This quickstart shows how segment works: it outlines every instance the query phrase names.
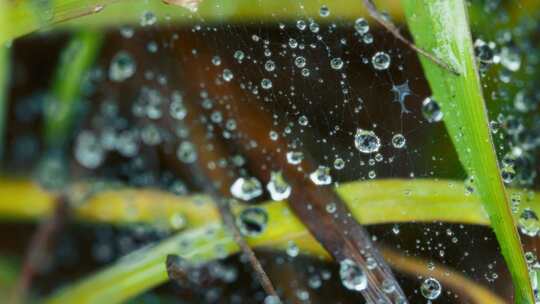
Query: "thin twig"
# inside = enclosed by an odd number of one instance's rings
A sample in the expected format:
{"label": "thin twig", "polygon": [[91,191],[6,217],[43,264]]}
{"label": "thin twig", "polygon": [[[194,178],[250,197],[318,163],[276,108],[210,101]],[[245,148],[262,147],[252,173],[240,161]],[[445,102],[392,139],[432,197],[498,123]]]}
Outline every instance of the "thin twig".
{"label": "thin twig", "polygon": [[68,213],[68,204],[65,196],[61,196],[57,199],[54,211],[51,217],[40,224],[33,236],[27,249],[20,276],[11,296],[10,303],[14,304],[21,303],[25,303],[26,296],[31,286],[33,278],[40,272],[41,265],[45,263],[51,252],[54,246],[57,233],[61,230],[65,223]]}
{"label": "thin twig", "polygon": [[435,64],[457,76],[461,75],[456,69],[427,51],[423,49],[418,47],[412,42],[406,38],[402,35],[397,27],[390,21],[386,19],[376,7],[372,0],[363,0],[364,5],[372,17],[378,23],[382,26],[388,31],[396,38],[401,41],[409,48],[433,62]]}

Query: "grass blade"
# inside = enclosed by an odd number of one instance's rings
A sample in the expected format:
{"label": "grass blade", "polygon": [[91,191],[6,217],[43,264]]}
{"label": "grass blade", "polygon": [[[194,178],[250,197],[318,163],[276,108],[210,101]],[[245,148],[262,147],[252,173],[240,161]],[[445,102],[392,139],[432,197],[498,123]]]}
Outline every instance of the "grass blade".
{"label": "grass blade", "polygon": [[488,126],[488,118],[476,65],[468,21],[466,0],[402,0],[408,24],[418,46],[427,50],[456,68],[461,75],[456,76],[443,70],[424,58],[420,59],[433,93],[433,97],[440,105],[444,114],[444,122],[456,149],[461,162],[469,175],[474,177],[476,190],[488,215],[513,280],[515,292],[515,303],[534,303],[534,298],[519,236],[514,224],[507,195],[501,178],[496,155]]}
{"label": "grass blade", "polygon": [[63,51],[60,64],[56,73],[51,95],[54,103],[54,107],[49,107],[45,114],[45,136],[49,147],[62,146],[65,142],[71,130],[75,112],[80,100],[81,86],[82,79],[90,66],[94,63],[102,42],[102,34],[92,31],[81,31],[72,39],[66,49]]}
{"label": "grass blade", "polygon": [[0,45],[0,163],[2,163],[4,158],[5,152],[5,139],[6,121],[8,102],[8,84],[9,80],[10,60],[10,48],[6,46]]}

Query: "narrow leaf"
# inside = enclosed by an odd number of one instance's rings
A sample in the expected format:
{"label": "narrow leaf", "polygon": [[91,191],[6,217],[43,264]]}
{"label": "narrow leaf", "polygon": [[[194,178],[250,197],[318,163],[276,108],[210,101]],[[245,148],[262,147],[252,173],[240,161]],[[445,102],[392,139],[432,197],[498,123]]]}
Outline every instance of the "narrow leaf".
{"label": "narrow leaf", "polygon": [[8,89],[9,75],[10,63],[9,59],[10,55],[10,48],[0,45],[0,162],[2,162],[4,157],[5,149],[5,139],[6,119],[8,103]]}
{"label": "narrow leaf", "polygon": [[49,146],[63,145],[71,129],[77,107],[79,105],[81,90],[81,83],[84,76],[88,69],[94,62],[102,42],[102,35],[96,32],[90,31],[82,31],[76,34],[62,54],[61,61],[57,71],[53,85],[51,96],[54,103],[54,107],[49,107],[46,113],[45,126],[45,135]]}
{"label": "narrow leaf", "polygon": [[514,224],[507,195],[501,178],[496,155],[489,130],[487,114],[475,60],[468,21],[466,0],[402,0],[408,24],[418,46],[432,53],[452,66],[459,72],[460,76],[453,75],[437,66],[425,58],[420,59],[433,93],[433,99],[438,102],[442,110],[446,127],[451,137],[462,164],[467,172],[475,181],[475,188],[487,212],[513,280],[516,298],[514,303],[534,303],[534,298],[519,236]]}

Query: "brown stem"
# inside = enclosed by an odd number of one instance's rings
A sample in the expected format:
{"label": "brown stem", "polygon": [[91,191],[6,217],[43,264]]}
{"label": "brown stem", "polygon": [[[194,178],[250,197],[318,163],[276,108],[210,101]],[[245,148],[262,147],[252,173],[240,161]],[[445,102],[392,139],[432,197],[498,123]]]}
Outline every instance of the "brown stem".
{"label": "brown stem", "polygon": [[16,286],[13,291],[10,300],[12,304],[24,303],[28,292],[31,286],[33,278],[39,273],[54,247],[57,234],[64,226],[69,212],[67,198],[64,196],[59,196],[52,216],[41,223],[34,234],[27,249],[20,276]]}

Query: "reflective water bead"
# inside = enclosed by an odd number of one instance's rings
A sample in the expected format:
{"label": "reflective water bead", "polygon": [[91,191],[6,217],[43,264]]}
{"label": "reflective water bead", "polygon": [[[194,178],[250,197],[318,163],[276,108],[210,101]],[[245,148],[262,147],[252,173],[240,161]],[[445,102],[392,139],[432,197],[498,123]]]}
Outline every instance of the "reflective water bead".
{"label": "reflective water bead", "polygon": [[437,299],[440,295],[442,290],[442,287],[438,280],[434,279],[436,278],[429,278],[425,279],[422,283],[420,289],[421,293],[426,299],[431,300]]}
{"label": "reflective water bead", "polygon": [[261,87],[266,90],[270,89],[271,87],[272,89],[272,82],[271,80],[267,78],[263,78],[261,81]]}
{"label": "reflective water bead", "polygon": [[133,76],[136,70],[136,64],[130,54],[124,51],[120,51],[113,57],[111,63],[109,67],[109,77],[111,81],[121,82]]}
{"label": "reflective water bead", "polygon": [[386,70],[390,66],[391,60],[390,56],[387,53],[383,52],[377,52],[372,58],[371,62],[373,66],[376,70]]}
{"label": "reflective water bead", "polygon": [[330,14],[330,10],[327,5],[322,5],[320,8],[319,13],[321,17],[328,17]]}
{"label": "reflective water bead", "polygon": [[271,72],[275,70],[275,65],[274,61],[270,60],[268,60],[265,64],[264,66],[266,71]]}
{"label": "reflective water bead", "polygon": [[395,134],[392,138],[392,145],[396,148],[400,149],[405,147],[406,143],[406,141],[405,137],[401,134],[397,133],[399,134]]}
{"label": "reflective water bead", "polygon": [[149,11],[144,11],[141,16],[140,21],[140,25],[144,27],[145,26],[150,26],[155,24],[157,20],[157,18],[155,14],[153,12]]}
{"label": "reflective water bead", "polygon": [[222,75],[223,79],[228,82],[230,82],[234,77],[234,75],[231,70],[227,69],[224,69]]}
{"label": "reflective water bead", "polygon": [[363,18],[359,18],[355,20],[354,28],[358,33],[362,35],[367,33],[369,30],[369,25],[367,21]]}
{"label": "reflective water bead", "polygon": [[287,160],[288,163],[294,165],[301,164],[299,163],[303,160],[304,156],[302,152],[292,151],[288,152],[287,152],[286,156]]}
{"label": "reflective water bead", "polygon": [[75,157],[80,164],[84,167],[91,169],[95,169],[104,161],[105,155],[105,151],[98,138],[95,134],[89,131],[84,131],[79,133],[76,140],[75,149]]}
{"label": "reflective water bead", "polygon": [[310,174],[310,178],[313,183],[317,185],[326,185],[331,184],[332,180],[332,178],[330,175],[330,170],[328,167],[324,166],[319,166],[315,171]]}
{"label": "reflective water bead", "polygon": [[245,55],[243,51],[239,50],[235,51],[235,52],[233,56],[238,62],[240,62],[244,59]]}
{"label": "reflective water bead", "polygon": [[441,121],[443,117],[443,113],[439,105],[435,100],[430,97],[428,97],[423,100],[421,109],[424,117],[428,122],[437,122]]}
{"label": "reflective water bead", "polygon": [[379,137],[371,130],[357,129],[354,139],[354,143],[356,147],[360,152],[365,153],[373,153],[379,151],[381,145]]}
{"label": "reflective water bead", "polygon": [[343,60],[340,58],[332,58],[330,62],[331,67],[335,70],[340,70],[343,66]]}
{"label": "reflective water bead", "polygon": [[248,201],[260,196],[262,193],[262,187],[260,182],[256,178],[252,177],[246,178],[240,177],[233,183],[230,189],[232,195],[236,198],[241,200]]}
{"label": "reflective water bead", "polygon": [[177,156],[179,160],[185,163],[192,163],[196,161],[197,159],[197,154],[195,146],[190,142],[186,141],[183,141],[179,146],[177,150]]}
{"label": "reflective water bead", "polygon": [[287,199],[290,195],[291,191],[291,187],[285,180],[281,172],[271,172],[271,177],[269,182],[267,185],[267,189],[272,199],[278,201]]}
{"label": "reflective water bead", "polygon": [[345,166],[345,161],[341,158],[337,158],[335,159],[333,164],[335,169],[338,170],[342,170]]}
{"label": "reflective water bead", "polygon": [[247,236],[255,236],[261,234],[265,229],[267,225],[268,221],[268,216],[267,212],[263,209],[258,207],[251,207],[243,210],[237,218],[237,225],[242,235]]}
{"label": "reflective water bead", "polygon": [[305,57],[301,56],[297,56],[294,61],[294,63],[298,68],[302,68],[306,66],[306,61]]}
{"label": "reflective water bead", "polygon": [[340,267],[339,272],[342,283],[347,289],[359,292],[365,290],[368,284],[366,275],[360,267],[350,259],[345,259],[340,262]]}
{"label": "reflective water bead", "polygon": [[540,230],[540,224],[539,219],[537,215],[533,210],[529,208],[525,208],[520,215],[518,222],[518,226],[521,232],[526,235],[532,237],[536,236]]}

